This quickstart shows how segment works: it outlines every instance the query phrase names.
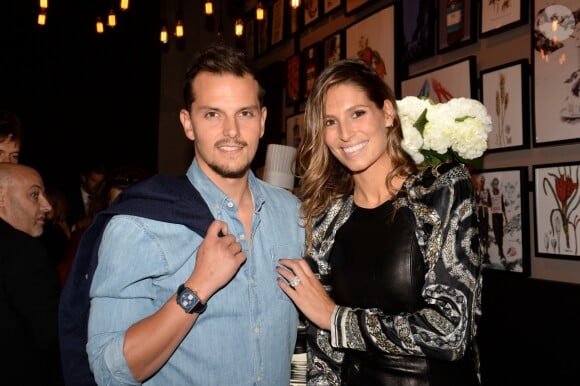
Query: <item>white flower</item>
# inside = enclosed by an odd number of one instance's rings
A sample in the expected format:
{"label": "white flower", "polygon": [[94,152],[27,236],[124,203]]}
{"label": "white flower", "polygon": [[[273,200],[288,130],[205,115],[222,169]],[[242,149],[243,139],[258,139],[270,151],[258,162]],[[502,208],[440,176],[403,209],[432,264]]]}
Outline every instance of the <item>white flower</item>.
{"label": "white flower", "polygon": [[397,101],[397,105],[401,122],[403,135],[402,147],[413,159],[417,163],[435,164],[446,161],[451,158],[456,158],[464,162],[469,162],[483,155],[487,147],[487,137],[491,129],[491,119],[484,105],[477,100],[466,98],[454,98],[445,103],[435,104],[429,99],[410,96]]}

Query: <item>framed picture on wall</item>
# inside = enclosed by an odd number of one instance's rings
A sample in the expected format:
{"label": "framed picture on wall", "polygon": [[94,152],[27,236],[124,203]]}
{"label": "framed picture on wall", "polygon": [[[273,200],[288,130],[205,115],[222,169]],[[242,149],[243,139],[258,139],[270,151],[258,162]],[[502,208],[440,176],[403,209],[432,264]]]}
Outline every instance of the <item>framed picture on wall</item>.
{"label": "framed picture on wall", "polygon": [[458,61],[413,76],[401,82],[401,93],[402,97],[408,96],[427,97],[437,103],[443,103],[452,98],[459,97],[476,98],[475,75],[475,56],[469,56]]}
{"label": "framed picture on wall", "polygon": [[528,199],[527,182],[528,171],[527,167],[479,170],[471,172],[479,220],[479,231],[483,249],[484,268],[488,268],[521,273],[526,275],[530,274]]}
{"label": "framed picture on wall", "polygon": [[306,26],[312,23],[320,18],[321,14],[320,0],[303,0],[304,24]]}
{"label": "framed picture on wall", "polygon": [[477,36],[475,18],[476,2],[473,0],[438,0],[438,52],[443,53],[475,42]]}
{"label": "framed picture on wall", "polygon": [[286,135],[287,133],[286,141],[286,145],[295,147],[297,148],[300,142],[300,130],[304,123],[304,113],[299,113],[294,115],[288,116],[286,119]]}
{"label": "framed picture on wall", "polygon": [[395,89],[395,49],[394,26],[394,6],[390,5],[351,25],[346,28],[346,58],[357,58],[361,59],[373,67],[389,86]]}
{"label": "framed picture on wall", "polygon": [[339,9],[342,4],[342,0],[323,0],[323,11],[325,15],[326,15]]}
{"label": "framed picture on wall", "polygon": [[369,0],[345,0],[345,11],[347,15],[359,10],[362,7],[371,1]]}
{"label": "framed picture on wall", "polygon": [[580,194],[579,189],[580,161],[556,164],[533,165],[534,190],[535,246],[537,256],[552,258],[580,260],[580,251],[578,244],[580,237]]}
{"label": "framed picture on wall", "polygon": [[306,100],[312,89],[315,81],[323,68],[322,47],[322,42],[318,42],[305,48],[301,53],[302,61],[301,65],[302,95],[302,100]]}
{"label": "framed picture on wall", "polygon": [[272,17],[271,40],[271,45],[273,46],[279,43],[283,40],[284,36],[284,0],[275,0],[272,5],[271,10]]}
{"label": "framed picture on wall", "polygon": [[400,23],[396,23],[399,30],[399,36],[402,36],[402,45],[401,50],[403,63],[408,64],[435,55],[436,51],[435,38],[436,34],[435,25],[436,18],[435,7],[435,2],[431,0],[406,0],[396,3],[396,19],[403,21]]}
{"label": "framed picture on wall", "polygon": [[301,94],[300,91],[301,58],[300,54],[296,54],[287,59],[286,64],[287,69],[286,72],[286,105],[290,106],[299,102]]}
{"label": "framed picture on wall", "polygon": [[343,58],[345,50],[344,47],[345,40],[344,35],[344,31],[340,31],[333,34],[324,39],[323,44],[323,66],[324,68],[338,60]]}
{"label": "framed picture on wall", "polygon": [[528,19],[528,12],[529,0],[493,0],[489,1],[480,1],[480,37],[486,37],[497,34],[527,23]]}
{"label": "framed picture on wall", "polygon": [[528,91],[529,87],[528,60],[523,59],[480,71],[482,102],[486,107],[492,119],[492,130],[488,136],[488,152],[529,148],[530,141],[529,116],[529,96]]}
{"label": "framed picture on wall", "polygon": [[580,12],[580,2],[576,0],[534,0],[532,43],[533,73],[533,87],[534,131],[533,146],[541,146],[574,142],[580,141],[580,58],[578,44],[580,37],[580,30],[577,19]]}

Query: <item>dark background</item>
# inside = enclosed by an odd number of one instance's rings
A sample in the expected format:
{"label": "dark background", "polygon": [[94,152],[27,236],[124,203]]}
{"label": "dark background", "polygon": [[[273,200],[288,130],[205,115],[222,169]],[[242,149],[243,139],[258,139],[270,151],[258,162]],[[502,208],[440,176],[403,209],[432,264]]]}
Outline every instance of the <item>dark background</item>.
{"label": "dark background", "polygon": [[[157,142],[159,101],[160,57],[161,47],[159,42],[160,18],[160,1],[131,1],[129,10],[124,13],[118,10],[119,1],[98,0],[49,0],[46,26],[37,25],[37,16],[40,10],[38,0],[1,0],[0,8],[0,108],[15,112],[21,119],[24,135],[20,162],[37,168],[45,179],[53,181],[77,181],[78,168],[85,160],[100,159],[110,165],[134,163],[155,171],[157,163]],[[106,17],[109,7],[116,7],[117,26],[112,29],[106,26]],[[99,14],[105,23],[105,33],[98,36],[95,28],[96,18]]]}

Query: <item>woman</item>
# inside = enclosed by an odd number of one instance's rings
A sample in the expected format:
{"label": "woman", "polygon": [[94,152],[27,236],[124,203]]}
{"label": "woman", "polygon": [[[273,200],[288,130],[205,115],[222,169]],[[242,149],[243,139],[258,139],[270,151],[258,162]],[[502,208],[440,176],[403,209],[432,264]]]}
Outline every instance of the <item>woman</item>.
{"label": "woman", "polygon": [[307,236],[307,260],[281,260],[279,285],[308,319],[308,385],[479,385],[472,349],[480,312],[481,288],[481,256],[474,196],[469,173],[463,164],[445,163],[435,167],[418,166],[402,147],[402,129],[393,92],[371,68],[357,60],[345,59],[332,64],[318,77],[306,106],[302,140],[297,153],[297,170],[301,183],[297,194],[301,198]]}

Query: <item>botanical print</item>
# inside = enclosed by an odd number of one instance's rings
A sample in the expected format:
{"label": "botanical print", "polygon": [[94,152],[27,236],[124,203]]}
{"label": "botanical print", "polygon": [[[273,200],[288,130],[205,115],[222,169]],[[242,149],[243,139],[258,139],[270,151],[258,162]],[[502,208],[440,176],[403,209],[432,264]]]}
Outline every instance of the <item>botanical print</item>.
{"label": "botanical print", "polygon": [[521,14],[521,1],[530,1],[528,0],[483,0],[481,5],[482,21],[481,32],[484,33],[500,28],[508,24],[519,21]]}
{"label": "botanical print", "polygon": [[377,12],[346,29],[346,58],[361,58],[370,65],[381,75],[388,85],[394,88],[395,75],[394,54],[394,7],[390,6],[378,12]]}
{"label": "botanical print", "polygon": [[492,131],[488,137],[488,149],[492,149],[512,147],[518,146],[524,143],[523,132],[524,134],[522,111],[523,104],[528,102],[523,100],[523,91],[526,85],[522,84],[522,64],[510,65],[496,71],[484,72],[481,73],[483,88],[482,93],[484,106],[485,104],[492,118]]}
{"label": "botanical print", "polygon": [[522,212],[522,201],[521,170],[515,169],[513,170],[495,171],[476,173],[472,173],[472,181],[476,198],[477,208],[480,225],[480,236],[483,248],[484,262],[484,267],[517,272],[524,272],[523,258],[527,255],[527,241],[524,237],[522,226],[524,216],[526,212]]}
{"label": "botanical print", "polygon": [[576,141],[580,139],[580,49],[578,43],[580,39],[580,2],[576,0],[560,0],[555,5],[552,1],[544,0],[536,0],[534,9],[535,15],[534,23],[533,46],[534,50],[535,138],[535,143],[543,143],[570,140]]}
{"label": "botanical print", "polygon": [[575,256],[579,257],[578,240],[578,227],[580,223],[580,197],[578,186],[580,171],[580,164],[572,164],[559,166],[536,168],[536,206],[537,248],[539,253]]}

